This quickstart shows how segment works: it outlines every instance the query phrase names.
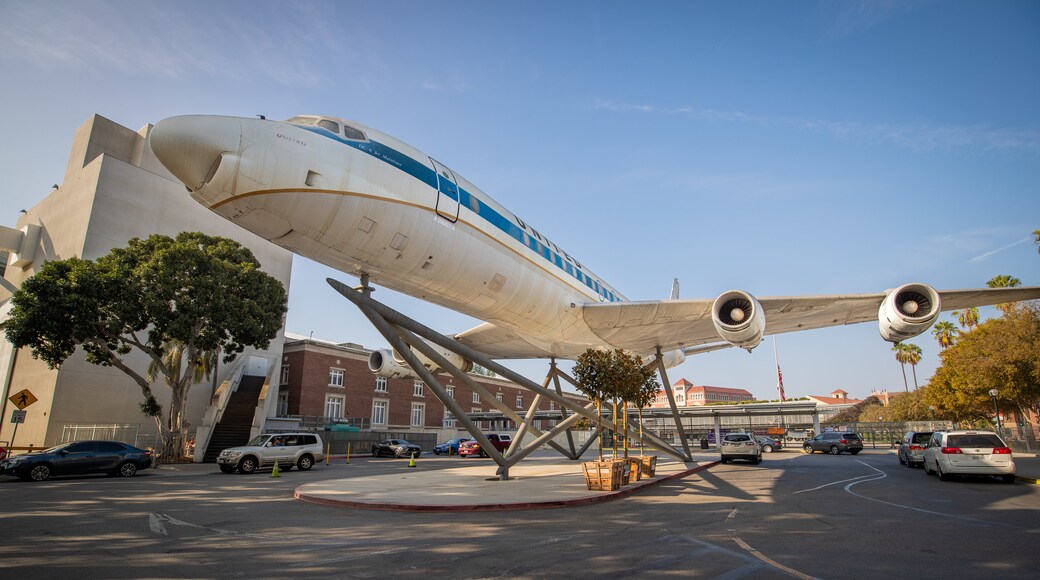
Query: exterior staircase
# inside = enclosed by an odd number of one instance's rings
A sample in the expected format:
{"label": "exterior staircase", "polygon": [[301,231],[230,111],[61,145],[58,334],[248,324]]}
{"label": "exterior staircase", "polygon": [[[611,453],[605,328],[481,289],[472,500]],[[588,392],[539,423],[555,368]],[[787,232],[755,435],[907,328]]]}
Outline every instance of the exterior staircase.
{"label": "exterior staircase", "polygon": [[265,381],[265,377],[257,376],[243,375],[237,389],[231,395],[220,421],[215,427],[203,458],[203,463],[214,463],[221,450],[231,447],[240,446],[248,442],[254,416],[258,402],[260,393]]}

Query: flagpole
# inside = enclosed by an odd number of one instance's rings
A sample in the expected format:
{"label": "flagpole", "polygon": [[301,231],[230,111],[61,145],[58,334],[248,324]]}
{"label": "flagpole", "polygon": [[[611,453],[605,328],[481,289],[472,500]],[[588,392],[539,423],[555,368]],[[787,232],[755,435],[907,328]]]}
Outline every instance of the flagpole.
{"label": "flagpole", "polygon": [[[782,383],[782,376],[778,360],[778,354],[775,335],[773,335],[774,356],[778,377],[778,382],[777,387],[781,405],[785,400],[785,395]],[[780,418],[780,426],[786,430],[783,415],[781,411]]]}

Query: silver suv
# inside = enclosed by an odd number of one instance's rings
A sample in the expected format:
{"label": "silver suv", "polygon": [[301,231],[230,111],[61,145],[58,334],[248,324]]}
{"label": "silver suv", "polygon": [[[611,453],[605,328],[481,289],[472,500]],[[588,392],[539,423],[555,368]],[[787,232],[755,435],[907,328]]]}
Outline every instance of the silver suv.
{"label": "silver suv", "polygon": [[309,470],[316,461],[324,460],[324,450],[320,437],[313,433],[269,433],[256,436],[244,446],[223,449],[216,460],[222,472],[230,474],[237,470],[244,474],[252,473],[260,467],[273,467],[276,462],[281,470],[289,470],[294,466],[302,470]]}
{"label": "silver suv", "polygon": [[750,461],[755,464],[761,463],[762,459],[761,455],[762,451],[758,442],[751,434],[743,433],[731,433],[724,436],[720,446],[721,458],[721,463],[725,464],[734,459],[745,459]]}

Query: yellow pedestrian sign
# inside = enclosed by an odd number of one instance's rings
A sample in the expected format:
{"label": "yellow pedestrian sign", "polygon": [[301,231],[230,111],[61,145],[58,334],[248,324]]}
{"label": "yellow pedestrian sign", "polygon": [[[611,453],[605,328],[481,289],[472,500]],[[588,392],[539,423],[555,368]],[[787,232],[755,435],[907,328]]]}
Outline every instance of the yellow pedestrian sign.
{"label": "yellow pedestrian sign", "polygon": [[8,398],[9,400],[17,406],[19,410],[23,410],[34,403],[38,400],[28,389],[24,389]]}

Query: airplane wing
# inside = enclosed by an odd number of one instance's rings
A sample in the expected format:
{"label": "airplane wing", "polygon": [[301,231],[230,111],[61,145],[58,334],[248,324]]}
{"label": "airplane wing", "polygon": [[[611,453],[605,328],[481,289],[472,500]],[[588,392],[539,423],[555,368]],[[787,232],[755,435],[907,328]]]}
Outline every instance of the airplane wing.
{"label": "airplane wing", "polygon": [[[584,320],[595,335],[607,345],[640,353],[651,353],[659,346],[663,351],[684,350],[690,355],[717,349],[699,346],[716,344],[719,349],[728,346],[715,329],[711,313],[714,300],[708,299],[615,302],[579,305]],[[765,335],[769,335],[866,322],[877,320],[879,308],[887,292],[863,294],[757,298],[766,319]],[[540,358],[553,356],[571,358],[578,356],[588,346],[538,344],[537,340],[491,324],[484,324],[456,336],[461,342],[497,358]],[[980,289],[939,291],[941,310],[945,311],[1010,302],[1040,299],[1040,287]]]}

